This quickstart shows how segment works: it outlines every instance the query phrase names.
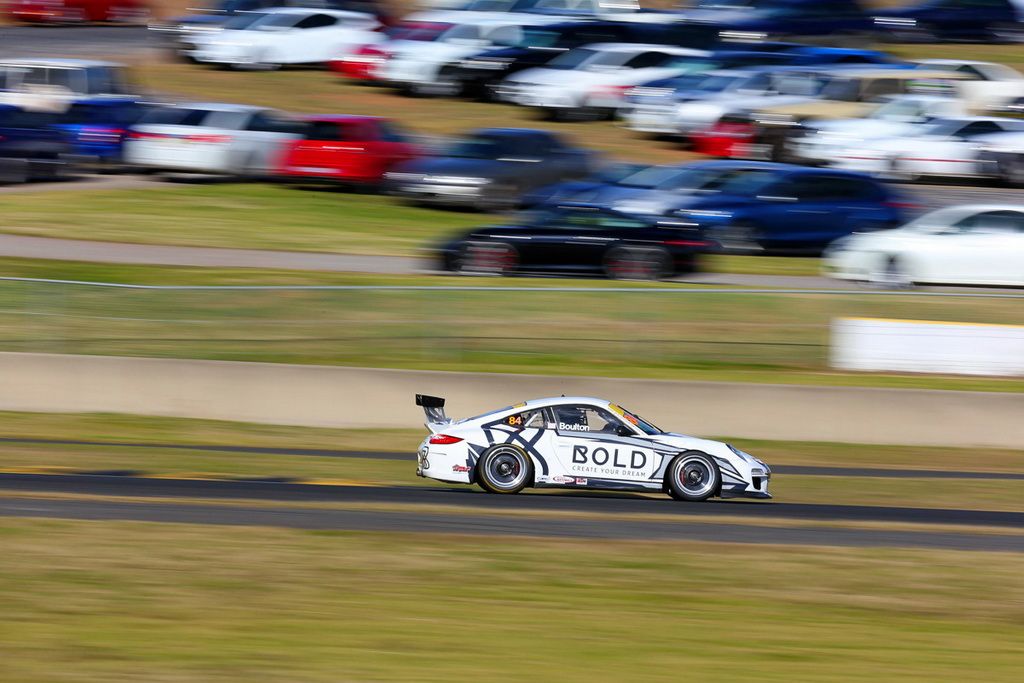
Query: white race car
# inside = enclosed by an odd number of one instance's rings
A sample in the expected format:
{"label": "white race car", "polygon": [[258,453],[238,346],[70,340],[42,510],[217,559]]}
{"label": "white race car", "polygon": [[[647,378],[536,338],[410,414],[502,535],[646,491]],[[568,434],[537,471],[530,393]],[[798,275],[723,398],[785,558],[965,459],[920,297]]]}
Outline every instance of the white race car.
{"label": "white race car", "polygon": [[702,501],[714,496],[767,499],[771,471],[765,463],[727,444],[663,431],[636,415],[603,399],[580,397],[564,397],[533,400],[456,422],[445,415],[443,398],[417,394],[416,403],[424,409],[431,435],[420,445],[417,456],[417,475],[447,482],[477,484],[490,493],[517,493],[527,487],[542,487],[644,491],[662,491],[679,500]]}

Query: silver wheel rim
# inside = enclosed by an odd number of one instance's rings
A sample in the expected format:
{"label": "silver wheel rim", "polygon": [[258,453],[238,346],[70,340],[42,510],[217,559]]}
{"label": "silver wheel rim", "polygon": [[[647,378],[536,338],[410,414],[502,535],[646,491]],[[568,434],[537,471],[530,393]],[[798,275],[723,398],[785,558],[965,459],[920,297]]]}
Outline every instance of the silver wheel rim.
{"label": "silver wheel rim", "polygon": [[494,488],[502,490],[509,490],[517,488],[525,482],[528,468],[524,456],[519,450],[509,447],[502,447],[491,451],[486,457],[484,468],[488,482]]}
{"label": "silver wheel rim", "polygon": [[694,497],[706,496],[712,492],[716,484],[713,466],[706,458],[699,456],[689,456],[681,460],[674,469],[673,475],[679,487],[686,495]]}

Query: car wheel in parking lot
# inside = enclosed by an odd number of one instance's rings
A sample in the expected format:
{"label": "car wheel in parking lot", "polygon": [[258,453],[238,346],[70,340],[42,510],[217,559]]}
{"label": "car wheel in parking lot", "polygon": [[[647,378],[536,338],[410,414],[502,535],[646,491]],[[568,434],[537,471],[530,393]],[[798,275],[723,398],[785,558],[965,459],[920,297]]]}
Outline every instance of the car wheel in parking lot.
{"label": "car wheel in parking lot", "polygon": [[455,270],[460,273],[468,275],[507,275],[514,271],[519,262],[519,255],[512,246],[497,242],[478,241],[480,242],[469,242],[464,245],[455,263]]}
{"label": "car wheel in parking lot", "polygon": [[903,261],[897,255],[881,256],[879,263],[879,267],[876,271],[869,274],[869,284],[885,289],[909,289],[913,287],[914,283]]}
{"label": "car wheel in parking lot", "polygon": [[605,258],[604,268],[607,276],[611,279],[622,280],[660,280],[672,274],[672,258],[664,249],[658,248],[626,247],[618,247],[609,251]]}
{"label": "car wheel in parking lot", "polygon": [[29,164],[27,160],[15,158],[7,158],[5,159],[0,159],[0,184],[4,185],[13,184],[19,184],[28,182],[30,175]]}
{"label": "car wheel in parking lot", "polygon": [[1024,187],[1024,153],[1008,154],[1004,155],[998,160],[997,165],[999,178],[1006,184],[1012,187]]}
{"label": "car wheel in parking lot", "polygon": [[721,476],[718,466],[710,456],[700,451],[687,451],[675,457],[669,465],[666,472],[666,489],[673,499],[692,502],[704,501],[717,493],[721,482]]}

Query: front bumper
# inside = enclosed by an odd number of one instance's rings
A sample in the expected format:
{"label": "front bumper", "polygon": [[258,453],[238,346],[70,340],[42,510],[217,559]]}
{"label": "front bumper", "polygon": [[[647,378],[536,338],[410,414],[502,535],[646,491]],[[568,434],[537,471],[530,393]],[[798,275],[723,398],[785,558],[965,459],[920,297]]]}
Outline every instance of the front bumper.
{"label": "front bumper", "polygon": [[484,195],[486,184],[450,184],[425,181],[421,182],[411,182],[392,185],[387,189],[388,194],[411,200],[422,202],[451,205],[475,205]]}

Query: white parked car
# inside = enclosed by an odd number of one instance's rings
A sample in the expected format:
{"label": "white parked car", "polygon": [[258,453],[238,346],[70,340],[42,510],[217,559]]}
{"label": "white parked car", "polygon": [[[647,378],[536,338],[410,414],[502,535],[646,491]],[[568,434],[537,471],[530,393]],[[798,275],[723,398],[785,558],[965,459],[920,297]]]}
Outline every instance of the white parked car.
{"label": "white parked car", "polygon": [[692,89],[686,83],[674,88],[640,86],[627,93],[626,103],[618,113],[629,129],[640,132],[687,135],[712,127],[721,117],[730,112],[767,104],[783,104],[801,102],[815,97],[825,82],[822,76],[810,74],[805,70],[795,71],[777,67],[711,71],[701,76],[682,77],[688,80],[694,79]]}
{"label": "white parked car", "polygon": [[543,109],[554,118],[562,119],[599,118],[613,113],[623,105],[626,93],[637,85],[686,72],[696,61],[705,62],[710,53],[696,49],[651,44],[599,43],[576,48],[557,57],[543,67],[527,69],[504,79],[495,90],[498,98],[511,103]]}
{"label": "white parked car", "polygon": [[444,398],[416,395],[416,404],[423,407],[431,435],[421,443],[417,455],[417,475],[443,481],[479,485],[488,493],[516,494],[527,487],[543,487],[664,492],[679,500],[702,501],[714,496],[767,499],[771,471],[765,463],[727,444],[664,431],[622,407],[600,399],[581,397],[565,397],[534,400],[455,422],[444,414]]}
{"label": "white parked car", "polygon": [[516,45],[523,39],[523,26],[542,25],[558,21],[548,17],[524,15],[509,16],[502,18],[486,18],[456,24],[432,41],[412,40],[392,40],[381,47],[389,56],[377,69],[377,74],[380,79],[410,94],[425,95],[457,95],[461,87],[461,83],[446,72],[446,67],[456,65],[465,58],[500,45]]}
{"label": "white parked car", "polygon": [[981,142],[979,154],[979,171],[984,175],[998,180],[1007,185],[1014,187],[1024,187],[1024,132],[1010,132],[985,136]]}
{"label": "white parked car", "polygon": [[359,12],[296,8],[276,8],[254,13],[242,14],[227,21],[222,30],[194,37],[194,49],[186,54],[197,62],[241,68],[273,69],[288,64],[324,63],[359,46],[382,40],[383,36],[375,30],[380,27],[379,21],[371,15]]}
{"label": "white parked car", "polygon": [[266,175],[277,167],[288,143],[301,138],[301,123],[274,111],[254,106],[233,104],[199,103],[156,109],[144,116],[131,130],[125,144],[124,155],[127,164],[154,171],[168,173],[255,176]]}
{"label": "white parked car", "polygon": [[1024,74],[1008,66],[991,62],[955,59],[925,59],[917,61],[922,69],[937,69],[961,73],[971,76],[969,80],[958,83],[958,90],[961,96],[976,113],[983,113],[1018,97],[1024,96]]}
{"label": "white parked car", "polygon": [[936,119],[966,115],[964,102],[956,98],[933,95],[919,95],[907,94],[889,97],[863,118],[811,120],[803,123],[804,135],[793,140],[791,151],[793,157],[804,163],[831,165],[839,155],[863,141],[885,137],[914,136],[923,126]]}
{"label": "white parked car", "polygon": [[939,119],[897,136],[855,142],[834,156],[833,167],[862,172],[897,180],[913,181],[923,177],[983,177],[991,174],[992,170],[982,155],[990,137],[1008,132],[1024,131],[1024,120],[993,117],[965,117]]}
{"label": "white parked car", "polygon": [[888,286],[908,286],[914,284],[978,285],[1024,287],[1024,205],[991,204],[946,207],[922,216],[902,227],[879,232],[856,234],[842,238],[829,246],[824,255],[824,271],[831,277]]}

